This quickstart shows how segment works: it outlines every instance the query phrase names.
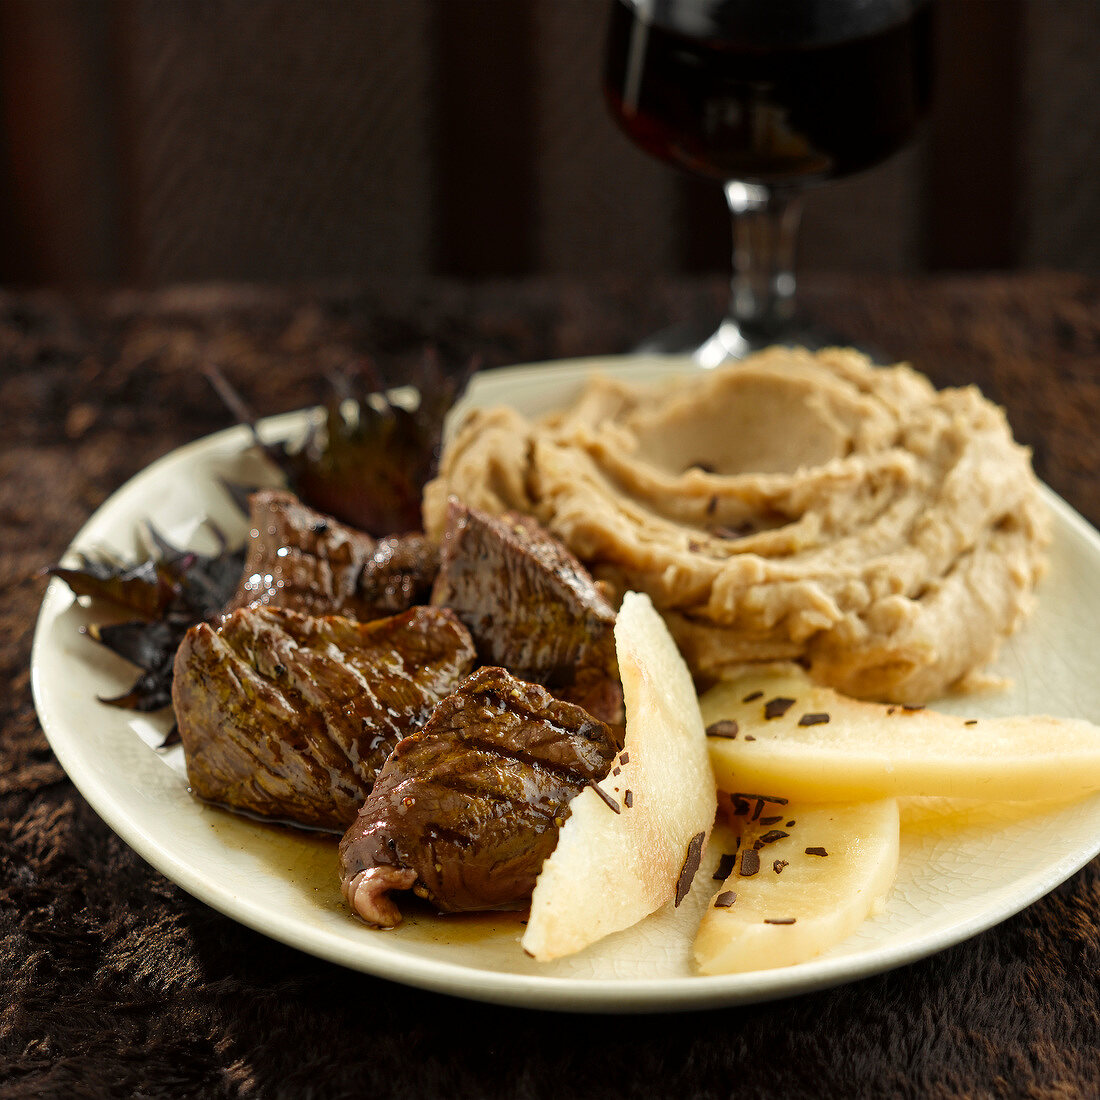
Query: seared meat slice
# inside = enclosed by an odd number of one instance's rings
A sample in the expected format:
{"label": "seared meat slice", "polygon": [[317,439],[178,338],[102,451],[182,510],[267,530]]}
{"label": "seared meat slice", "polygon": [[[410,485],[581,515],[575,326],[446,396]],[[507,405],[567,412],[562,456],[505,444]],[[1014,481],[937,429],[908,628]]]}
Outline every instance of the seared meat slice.
{"label": "seared meat slice", "polygon": [[542,864],[556,846],[559,828],[569,813],[569,802],[588,783],[605,777],[621,744],[612,729],[573,704],[557,700],[542,687],[520,681],[501,668],[484,667],[464,680],[455,692],[441,702],[424,728],[399,742],[378,777],[375,787],[340,844],[342,887],[349,904],[366,922],[389,928],[400,921],[400,914],[388,892],[410,888],[444,912],[520,908],[528,902]]}
{"label": "seared meat slice", "polygon": [[442,543],[440,567],[432,592],[432,604],[453,608],[471,632],[482,664],[506,667],[520,678],[547,686],[556,696],[576,703],[604,722],[622,724],[622,697],[614,641],[615,611],[578,560],[532,518],[512,511],[496,517],[466,506],[453,497],[448,505],[448,520]]}
{"label": "seared meat slice", "polygon": [[197,797],[251,813],[334,831],[348,828],[394,744],[425,722],[439,700],[451,692],[473,665],[474,649],[468,633],[452,612],[421,606],[396,616],[365,624],[339,617],[312,618],[287,609],[255,608],[235,610],[217,629],[203,623],[189,630],[175,657],[173,703],[186,758],[189,782]]}
{"label": "seared meat slice", "polygon": [[292,493],[279,490],[263,490],[250,495],[250,534],[242,581],[227,610],[248,606],[279,606],[315,615],[342,615],[363,621],[395,614],[421,602],[426,604],[438,565],[438,550],[420,533],[376,539],[306,506]]}

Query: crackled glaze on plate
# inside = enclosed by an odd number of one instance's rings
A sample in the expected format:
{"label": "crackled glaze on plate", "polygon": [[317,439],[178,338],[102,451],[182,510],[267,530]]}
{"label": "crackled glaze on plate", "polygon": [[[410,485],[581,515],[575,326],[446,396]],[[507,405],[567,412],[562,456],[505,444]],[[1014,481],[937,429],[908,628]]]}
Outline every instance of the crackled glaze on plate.
{"label": "crackled glaze on plate", "polygon": [[[515,915],[442,918],[414,911],[396,931],[369,930],[349,915],[339,894],[334,839],[258,823],[199,804],[187,792],[181,749],[155,750],[171,720],[167,715],[141,716],[103,706],[95,698],[122,692],[134,679],[135,670],[78,632],[89,616],[60,581],[52,582],[43,601],[32,656],[33,691],[44,730],[60,762],[94,809],[141,856],[189,893],[247,926],[316,956],[394,981],[475,999],[546,1009],[618,1012],[683,1010],[764,1000],[815,990],[906,964],[970,937],[1040,898],[1100,851],[1100,796],[1064,806],[974,805],[937,799],[905,803],[898,880],[885,909],[825,956],[793,968],[704,978],[690,972],[690,940],[713,887],[706,864],[687,900],[571,958],[544,965],[526,957],[518,945],[524,928]],[[1095,624],[1100,620],[1100,535],[1061,500],[1048,492],[1056,539],[1037,614],[1006,647],[994,670],[1012,681],[1007,691],[944,701],[941,708],[970,716],[1045,712],[1100,720],[1100,679],[1094,669]],[[244,483],[271,482],[271,471],[246,450],[251,437],[245,429],[231,429],[180,449],[151,465],[105,502],[75,539],[72,549],[133,555],[146,520],[178,543],[212,549],[204,517],[242,538],[246,526],[221,487],[221,478]],[[475,378],[463,405],[511,404],[529,415],[564,404],[596,369],[640,380],[697,367],[676,360],[606,359],[532,365],[486,373]],[[309,413],[272,418],[261,427],[266,439],[287,438],[304,431]],[[711,846],[711,868],[722,848],[720,837]]]}

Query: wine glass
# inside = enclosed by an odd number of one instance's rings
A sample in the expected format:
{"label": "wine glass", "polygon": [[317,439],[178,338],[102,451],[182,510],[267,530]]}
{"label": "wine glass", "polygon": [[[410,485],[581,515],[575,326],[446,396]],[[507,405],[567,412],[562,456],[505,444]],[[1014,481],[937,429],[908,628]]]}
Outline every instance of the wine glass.
{"label": "wine glass", "polygon": [[702,366],[712,366],[776,342],[818,347],[837,340],[799,323],[795,308],[794,260],[803,188],[866,169],[890,156],[911,138],[930,99],[931,0],[612,0],[604,79],[605,96],[612,114],[631,140],[654,157],[723,184],[733,226],[731,297],[725,318],[705,340],[672,329],[649,342],[645,351],[690,352]]}

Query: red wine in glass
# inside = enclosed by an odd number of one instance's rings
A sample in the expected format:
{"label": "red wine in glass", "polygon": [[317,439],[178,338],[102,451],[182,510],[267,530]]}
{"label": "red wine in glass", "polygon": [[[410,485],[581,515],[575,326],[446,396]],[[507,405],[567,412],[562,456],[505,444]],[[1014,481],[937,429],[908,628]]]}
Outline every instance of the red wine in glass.
{"label": "red wine in glass", "polygon": [[718,332],[696,354],[704,362],[739,356],[759,346],[807,336],[793,331],[794,301],[793,255],[803,187],[855,173],[879,163],[911,140],[930,100],[932,0],[612,0],[604,85],[610,112],[628,136],[643,150],[677,167],[724,184],[734,223],[734,279],[729,313]]}

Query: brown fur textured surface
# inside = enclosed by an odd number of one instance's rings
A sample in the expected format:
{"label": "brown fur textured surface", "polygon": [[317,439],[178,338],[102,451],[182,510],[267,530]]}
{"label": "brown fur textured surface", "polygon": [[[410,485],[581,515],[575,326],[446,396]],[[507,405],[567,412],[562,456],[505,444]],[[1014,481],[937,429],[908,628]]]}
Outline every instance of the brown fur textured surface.
{"label": "brown fur textured surface", "polygon": [[[34,716],[27,667],[41,584],[24,578],[53,560],[103,497],[158,454],[229,422],[199,372],[214,359],[255,406],[271,413],[317,400],[319,374],[363,353],[400,366],[431,340],[460,355],[478,351],[489,364],[619,350],[669,316],[705,315],[723,294],[719,280],[658,286],[533,283],[464,289],[445,284],[302,292],[215,288],[84,297],[0,295],[0,978],[0,1097],[504,1097],[673,1096],[696,1097],[1088,1097],[1100,1095],[1100,864],[1095,860],[1040,902],[972,940],[911,966],[826,992],[773,1003],[686,1014],[590,1017],[508,1009],[420,992],[332,966],[255,934],[195,901],[143,862],[97,818],[56,763]],[[1100,407],[1100,280],[1034,276],[925,283],[895,281],[808,285],[810,305],[858,339],[911,358],[939,382],[975,381],[1007,408],[1019,436],[1036,447],[1039,473],[1094,522],[1100,520],[1100,448],[1088,410]]]}

